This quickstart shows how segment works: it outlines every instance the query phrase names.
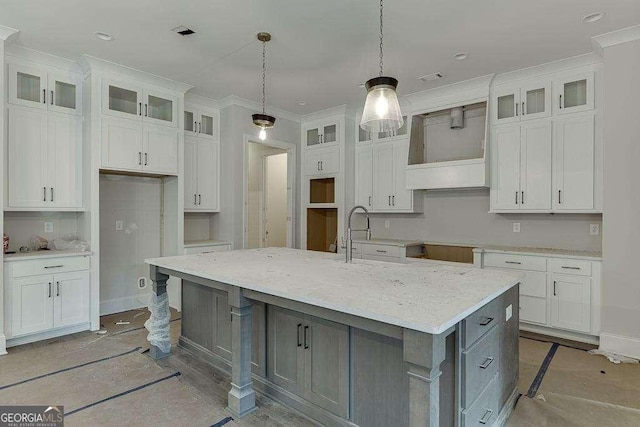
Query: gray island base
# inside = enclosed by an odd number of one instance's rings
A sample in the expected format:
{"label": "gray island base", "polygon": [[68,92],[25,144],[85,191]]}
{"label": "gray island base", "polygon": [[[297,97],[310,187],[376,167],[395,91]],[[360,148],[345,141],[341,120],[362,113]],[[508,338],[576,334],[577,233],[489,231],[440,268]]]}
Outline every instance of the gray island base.
{"label": "gray island base", "polygon": [[[325,425],[360,426],[473,426],[503,425],[517,398],[518,360],[518,288],[520,277],[516,274],[432,261],[412,261],[402,264],[357,260],[350,265],[334,254],[288,249],[269,248],[149,259],[156,294],[165,293],[169,275],[182,279],[182,327],[178,345],[230,375],[231,389],[228,394],[228,409],[238,418],[256,409],[255,391],[263,393]],[[169,356],[153,345],[150,354],[156,358]]]}

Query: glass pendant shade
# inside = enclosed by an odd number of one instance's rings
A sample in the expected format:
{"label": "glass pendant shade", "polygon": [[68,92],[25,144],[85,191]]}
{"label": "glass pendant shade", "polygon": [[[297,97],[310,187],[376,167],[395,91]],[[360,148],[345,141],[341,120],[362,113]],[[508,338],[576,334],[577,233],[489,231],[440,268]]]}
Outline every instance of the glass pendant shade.
{"label": "glass pendant shade", "polygon": [[375,77],[366,82],[367,95],[360,125],[363,130],[370,132],[388,132],[397,130],[402,127],[404,123],[396,91],[398,82],[395,78],[389,77]]}

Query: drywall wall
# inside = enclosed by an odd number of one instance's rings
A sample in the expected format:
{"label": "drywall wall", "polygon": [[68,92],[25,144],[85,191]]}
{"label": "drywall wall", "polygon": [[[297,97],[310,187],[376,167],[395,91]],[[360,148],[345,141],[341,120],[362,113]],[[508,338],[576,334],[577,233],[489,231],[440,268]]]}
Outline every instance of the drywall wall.
{"label": "drywall wall", "polygon": [[[147,306],[151,285],[148,266],[144,263],[144,259],[161,256],[161,210],[162,184],[161,179],[110,175],[100,175],[100,313],[104,315]],[[138,280],[141,276],[147,278],[147,289],[138,289]],[[123,221],[123,230],[116,230],[116,221]]]}
{"label": "drywall wall", "polygon": [[287,239],[287,193],[287,153],[268,156],[266,159],[265,184],[266,246],[271,247],[286,247]]}
{"label": "drywall wall", "polygon": [[604,48],[604,166],[603,265],[602,326],[601,347],[608,350],[640,358],[640,273],[638,269],[638,243],[640,239],[640,192],[637,187],[640,182],[640,129],[637,104],[640,97],[638,78],[640,67],[640,39]]}
{"label": "drywall wall", "polygon": [[[221,159],[225,159],[221,164],[221,186],[220,203],[221,211],[213,219],[213,232],[217,239],[232,241],[235,249],[243,248],[243,222],[244,164],[245,160],[244,145],[245,135],[257,137],[258,130],[251,120],[251,115],[256,111],[237,105],[231,105],[221,110],[221,124],[220,128],[221,136]],[[300,147],[300,123],[278,117],[275,126],[268,131],[267,140],[290,143],[297,145],[296,156],[296,183],[300,184],[300,160],[301,156]],[[294,211],[296,215],[300,212],[300,190],[296,187],[295,196],[296,201]],[[296,247],[300,246],[299,237],[296,233]],[[295,231],[298,225],[294,224]]]}
{"label": "drywall wall", "polygon": [[[26,246],[31,248],[31,239],[35,236],[40,236],[50,241],[56,238],[63,237],[67,237],[69,234],[78,235],[78,218],[81,214],[73,212],[11,212],[9,211],[4,213],[4,232],[10,237],[10,250],[17,250],[22,246]],[[44,232],[45,221],[53,223],[53,233]],[[83,240],[83,236],[77,236]]]}
{"label": "drywall wall", "polygon": [[[589,235],[589,224],[594,223],[601,224],[601,215],[592,214],[518,214],[502,215],[489,213],[489,189],[476,189],[472,190],[440,191],[424,192],[424,214],[372,215],[371,225],[374,237],[419,240],[453,243],[488,244],[586,250],[597,251],[601,250],[601,237]],[[520,223],[521,233],[512,232],[514,222]],[[391,226],[385,229],[385,220],[389,220]],[[362,225],[361,217],[358,225]]]}
{"label": "drywall wall", "polygon": [[216,214],[209,213],[189,212],[184,214],[184,238],[185,242],[207,240],[211,240],[216,239],[215,235],[212,232],[213,218]]}

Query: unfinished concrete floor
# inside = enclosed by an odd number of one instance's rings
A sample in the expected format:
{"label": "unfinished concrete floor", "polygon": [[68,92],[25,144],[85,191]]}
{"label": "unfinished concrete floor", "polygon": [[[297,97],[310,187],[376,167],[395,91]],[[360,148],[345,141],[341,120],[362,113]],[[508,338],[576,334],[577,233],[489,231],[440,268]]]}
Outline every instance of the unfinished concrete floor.
{"label": "unfinished concrete floor", "polygon": [[[147,310],[135,310],[101,318],[101,322],[107,333],[102,335],[88,332],[11,348],[8,355],[0,357],[0,405],[17,404],[64,405],[67,426],[103,426],[119,425],[156,426],[311,426],[317,424],[300,414],[266,397],[258,396],[259,411],[235,421],[225,409],[229,381],[227,377],[183,350],[175,348],[171,357],[157,362],[145,355],[148,346],[143,322],[148,318]],[[510,427],[531,426],[640,426],[640,365],[614,365],[602,356],[589,355],[582,346],[565,342],[556,349],[540,382],[540,369],[555,345],[539,337],[520,338],[520,378],[518,386],[522,395],[508,423]],[[180,326],[179,313],[172,312],[171,331],[173,342],[177,342]],[[527,397],[535,381],[538,386],[531,398]]]}

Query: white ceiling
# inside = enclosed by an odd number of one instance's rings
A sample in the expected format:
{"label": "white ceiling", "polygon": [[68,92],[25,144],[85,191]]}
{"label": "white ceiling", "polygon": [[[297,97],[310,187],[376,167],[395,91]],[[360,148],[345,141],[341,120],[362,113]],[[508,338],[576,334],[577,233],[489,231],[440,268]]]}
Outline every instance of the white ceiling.
{"label": "white ceiling", "polygon": [[[0,24],[21,30],[20,43],[27,47],[72,59],[85,53],[193,85],[193,92],[216,99],[234,95],[260,101],[261,45],[254,37],[258,31],[269,31],[274,37],[267,47],[267,104],[296,113],[303,114],[342,104],[358,107],[364,100],[364,90],[357,85],[378,74],[378,2],[374,0],[181,0],[0,0]],[[592,36],[640,23],[640,0],[388,0],[385,4],[385,74],[400,79],[398,93],[402,95],[487,74],[505,72],[590,52]],[[580,22],[583,16],[599,10],[607,13],[602,21],[587,25]],[[416,78],[437,71],[443,72],[446,77],[436,83],[424,84]],[[186,38],[169,31],[182,23],[198,33]],[[116,38],[110,42],[98,40],[92,35],[96,31],[107,32]],[[458,52],[469,52],[468,60],[456,61],[451,57]],[[306,100],[306,106],[297,106],[299,100]]]}

